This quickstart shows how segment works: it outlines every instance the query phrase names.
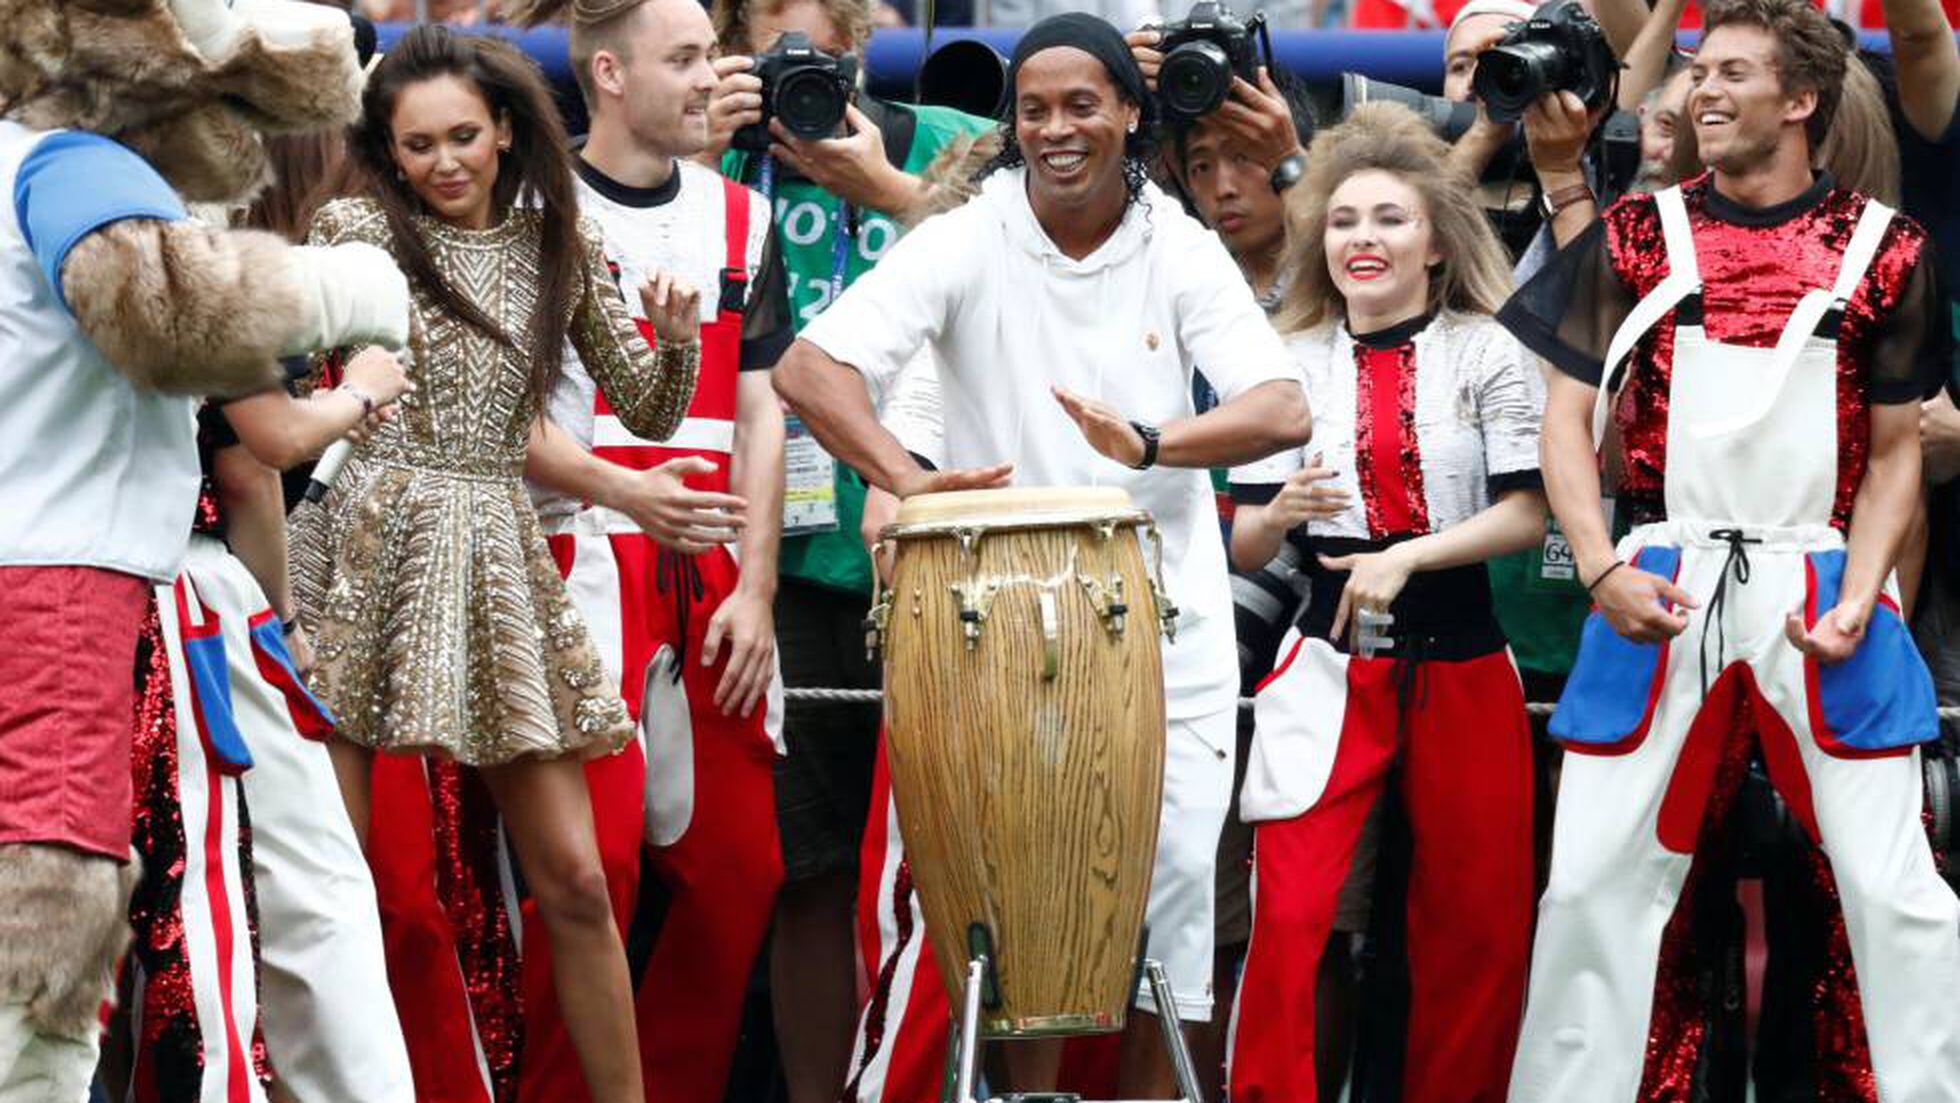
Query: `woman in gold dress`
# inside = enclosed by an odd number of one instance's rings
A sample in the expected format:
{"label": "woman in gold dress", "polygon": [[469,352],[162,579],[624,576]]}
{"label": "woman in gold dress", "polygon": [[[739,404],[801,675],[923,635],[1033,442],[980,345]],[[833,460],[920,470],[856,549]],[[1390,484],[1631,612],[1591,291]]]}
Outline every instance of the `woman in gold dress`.
{"label": "woman in gold dress", "polygon": [[[503,43],[424,25],[400,39],[371,76],[351,145],[359,196],[329,203],[315,216],[310,237],[322,243],[365,241],[390,250],[414,285],[413,400],[351,459],[326,500],[295,523],[295,573],[318,658],[312,684],[340,721],[336,760],[356,827],[366,836],[372,752],[439,754],[481,770],[549,932],[563,1013],[596,1103],[644,1099],[626,963],[599,860],[581,761],[623,746],[634,729],[554,568],[522,482],[526,442],[570,342],[627,428],[652,440],[672,434],[692,397],[699,347],[691,341],[661,341],[657,354],[636,328],[603,259],[596,230],[579,220],[565,134],[535,66]],[[657,332],[684,332],[667,315],[694,305],[650,287],[638,289]]]}

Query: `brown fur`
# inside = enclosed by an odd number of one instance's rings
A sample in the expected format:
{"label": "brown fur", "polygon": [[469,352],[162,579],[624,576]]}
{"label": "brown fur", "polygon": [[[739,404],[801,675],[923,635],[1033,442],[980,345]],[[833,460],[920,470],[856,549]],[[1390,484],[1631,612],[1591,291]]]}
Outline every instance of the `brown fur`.
{"label": "brown fur", "polygon": [[127,905],[138,871],[137,863],[120,864],[58,845],[0,845],[0,1001],[27,1004],[30,1020],[43,1032],[84,1041],[97,1031],[101,1003],[111,993],[112,971],[128,940]]}
{"label": "brown fur", "polygon": [[139,386],[172,393],[234,395],[264,389],[281,379],[276,359],[286,338],[298,331],[304,319],[303,299],[282,240],[271,234],[249,231],[213,231],[193,222],[127,220],[88,236],[71,251],[62,271],[64,290],[79,324],[105,358]]}
{"label": "brown fur", "polygon": [[979,191],[974,181],[981,169],[999,153],[1002,143],[998,131],[988,131],[975,136],[959,138],[939,151],[921,175],[925,185],[924,197],[905,220],[908,229],[936,214],[961,206]]}
{"label": "brown fur", "polygon": [[291,132],[346,125],[357,115],[360,80],[347,35],[337,31],[301,46],[274,49],[253,35],[215,66],[196,53],[181,33],[163,0],[0,0],[0,111],[36,128],[73,127],[116,137],[159,159],[159,171],[190,199],[218,201],[248,199],[268,178],[259,133]]}
{"label": "brown fur", "polygon": [[164,120],[153,126],[123,132],[118,137],[155,167],[183,197],[193,202],[248,201],[259,194],[271,179],[271,168],[260,137],[236,112],[214,103],[196,111]]}

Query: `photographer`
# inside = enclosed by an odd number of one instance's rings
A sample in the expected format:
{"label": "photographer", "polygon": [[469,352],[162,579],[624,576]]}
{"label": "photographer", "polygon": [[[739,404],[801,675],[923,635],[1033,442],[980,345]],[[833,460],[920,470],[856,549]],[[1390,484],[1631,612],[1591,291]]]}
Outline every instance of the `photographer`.
{"label": "photographer", "polygon": [[[1442,98],[1457,103],[1472,102],[1472,83],[1479,57],[1503,38],[1514,24],[1530,19],[1537,6],[1525,0],[1473,0],[1458,11],[1445,36]],[[1453,144],[1449,165],[1470,179],[1479,181],[1513,135],[1513,125],[1492,122],[1481,109],[1476,122]]]}
{"label": "photographer", "polygon": [[1556,44],[1561,53],[1577,48],[1581,56],[1567,63],[1578,68],[1583,84],[1578,88],[1562,87],[1539,97],[1521,112],[1529,161],[1537,182],[1536,202],[1526,201],[1515,171],[1499,181],[1487,180],[1497,159],[1514,140],[1517,123],[1495,121],[1490,106],[1480,103],[1476,122],[1458,139],[1451,151],[1451,166],[1475,180],[1486,180],[1484,203],[1495,228],[1518,264],[1517,276],[1528,279],[1555,244],[1571,240],[1598,215],[1594,184],[1600,174],[1598,165],[1587,165],[1586,148],[1612,102],[1601,65],[1615,62],[1604,37],[1588,15],[1571,13],[1585,27],[1576,32],[1583,46],[1572,42],[1572,24],[1559,12],[1545,12],[1517,0],[1473,0],[1460,11],[1445,41],[1444,98],[1459,103],[1476,99],[1477,72],[1486,54],[1513,33],[1517,23],[1536,17],[1562,21],[1569,35]]}
{"label": "photographer", "polygon": [[[872,28],[871,5],[861,0],[716,0],[712,14],[723,56],[714,63],[720,80],[708,106],[710,144],[705,158],[728,175],[766,192],[773,203],[795,325],[802,327],[880,259],[908,227],[954,196],[992,149],[975,139],[993,130],[994,123],[942,107],[899,105],[858,94],[846,110],[845,136],[804,141],[771,119],[769,150],[763,154],[729,150],[737,129],[763,121],[763,79],[753,72],[755,56],[795,31],[832,58],[862,54]],[[858,1003],[853,921],[859,847],[866,820],[878,726],[876,706],[790,709],[783,724],[788,756],[777,763],[777,811],[785,864],[769,954],[777,1036],[791,1103],[830,1103],[845,1081]],[[791,513],[785,517],[775,615],[784,684],[790,686],[877,688],[877,668],[865,659],[861,626],[872,592],[870,561],[858,538],[865,484],[850,468],[832,461],[794,421],[787,449]]]}

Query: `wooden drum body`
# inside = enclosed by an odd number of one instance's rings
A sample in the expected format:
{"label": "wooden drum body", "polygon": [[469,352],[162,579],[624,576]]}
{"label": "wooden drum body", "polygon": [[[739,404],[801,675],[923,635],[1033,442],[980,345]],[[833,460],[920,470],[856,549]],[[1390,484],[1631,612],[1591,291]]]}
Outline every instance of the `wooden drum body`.
{"label": "wooden drum body", "polygon": [[1154,526],[1121,489],[1020,488],[917,496],[905,502],[884,540],[897,548],[893,583],[872,614],[884,637],[887,753],[903,839],[942,977],[956,1001],[970,956],[989,955],[994,981],[981,1026],[990,1035],[1021,1036],[1120,1030],[1132,998],[1160,814],[1166,721],[1159,631],[1174,612],[1161,596],[1160,563],[1147,566],[1143,538],[1156,542]]}

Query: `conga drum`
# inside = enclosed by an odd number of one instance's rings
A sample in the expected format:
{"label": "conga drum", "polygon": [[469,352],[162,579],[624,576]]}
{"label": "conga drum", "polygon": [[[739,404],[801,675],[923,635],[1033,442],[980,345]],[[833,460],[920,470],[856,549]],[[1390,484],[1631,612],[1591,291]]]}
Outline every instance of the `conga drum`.
{"label": "conga drum", "polygon": [[896,550],[893,580],[873,609],[874,626],[883,636],[888,763],[905,848],[942,978],[956,1001],[971,958],[986,954],[994,979],[980,1028],[992,1036],[1092,1033],[1121,1029],[1132,997],[1160,814],[1166,719],[1159,632],[1173,612],[1161,594],[1161,551],[1151,519],[1117,488],[1017,488],[915,496],[905,502],[883,539]]}

